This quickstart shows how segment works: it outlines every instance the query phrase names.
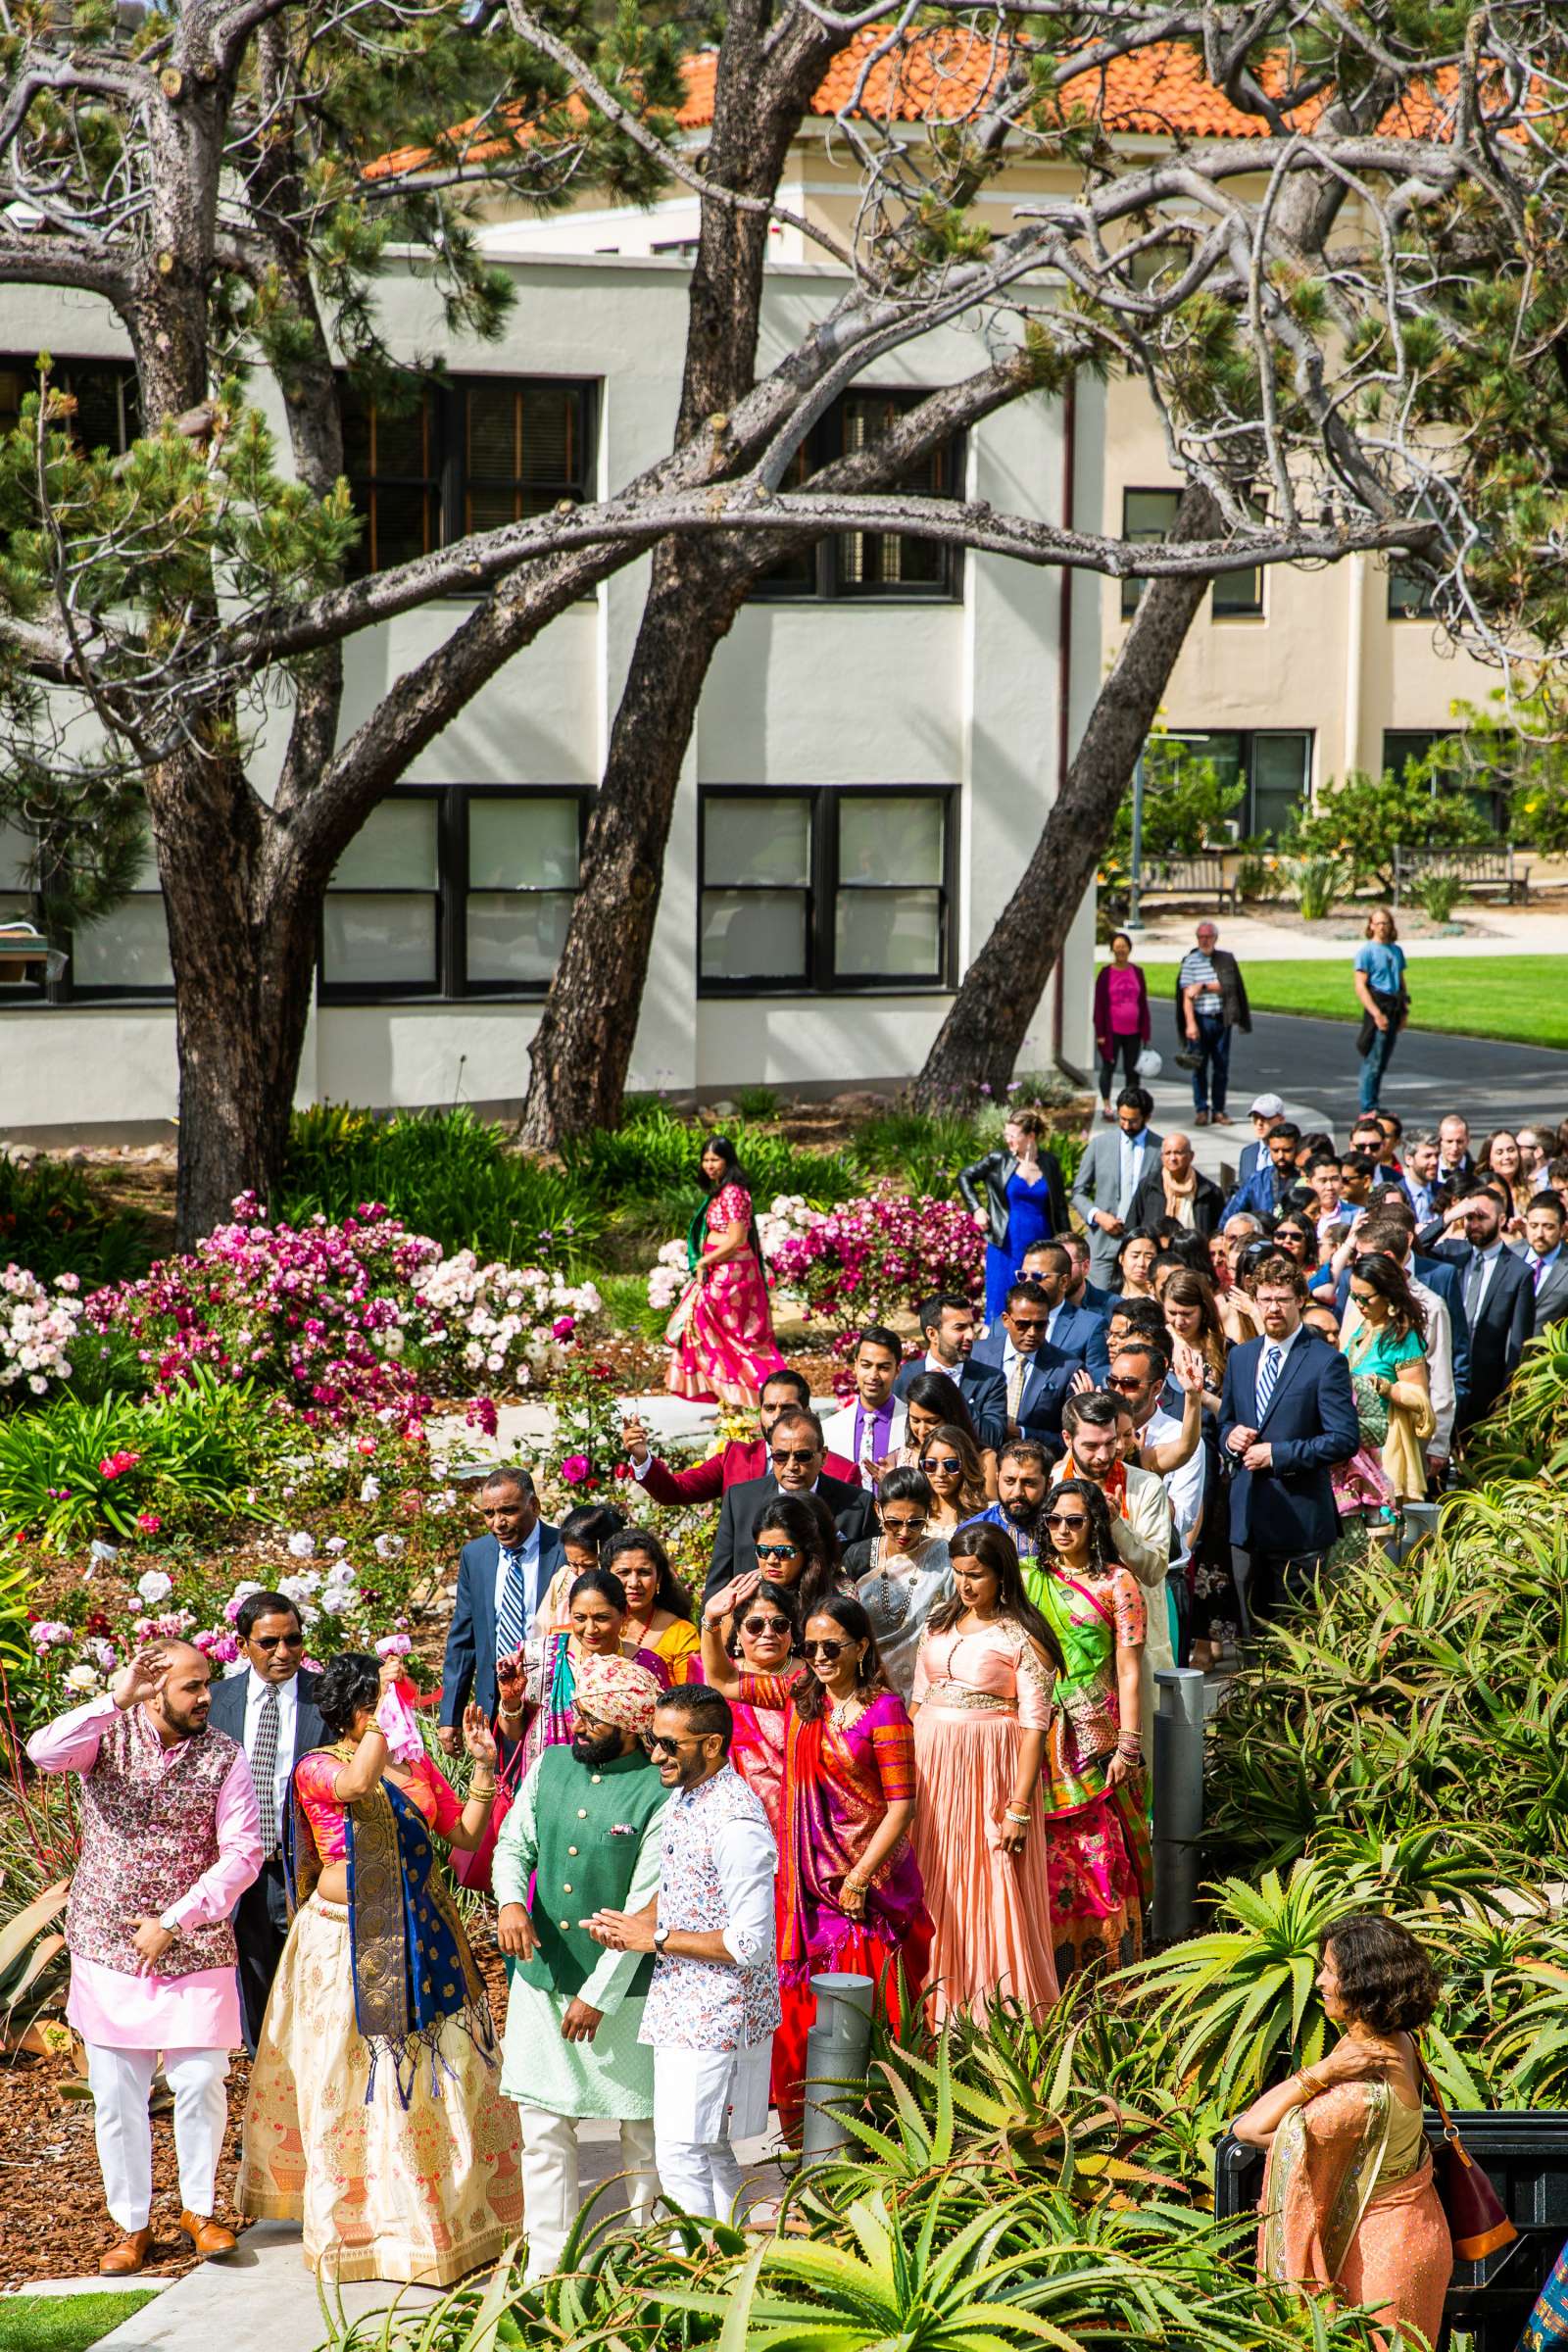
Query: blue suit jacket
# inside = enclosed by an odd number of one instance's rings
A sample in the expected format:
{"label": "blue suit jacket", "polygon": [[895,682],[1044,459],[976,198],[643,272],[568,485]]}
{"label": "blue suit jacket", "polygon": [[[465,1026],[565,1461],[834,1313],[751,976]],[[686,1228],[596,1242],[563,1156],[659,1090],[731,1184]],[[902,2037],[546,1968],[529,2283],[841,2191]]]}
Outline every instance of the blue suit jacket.
{"label": "blue suit jacket", "polygon": [[1270,1158],[1265,1155],[1261,1163],[1254,1166],[1250,1174],[1242,1180],[1224,1205],[1219,1222],[1220,1230],[1235,1215],[1246,1212],[1266,1220],[1274,1217],[1295,1186],[1295,1176],[1281,1184]]}
{"label": "blue suit jacket", "polygon": [[[303,1668],[296,1677],[295,1741],[291,1765],[326,1742],[326,1733],[314,1697],[321,1677]],[[224,1676],[212,1686],[210,1722],[243,1746],[249,1668],[245,1672]]]}
{"label": "blue suit jacket", "polygon": [[[489,1720],[495,1716],[499,1695],[495,1668],[497,1638],[495,1584],[500,1555],[499,1540],[488,1533],[466,1544],[461,1554],[457,1597],[444,1656],[440,1723],[445,1726],[459,1724],[470,1694]],[[558,1529],[540,1520],[539,1591],[541,1602],[553,1576],[563,1564],[564,1555]]]}
{"label": "blue suit jacket", "polygon": [[[976,1428],[981,1448],[996,1448],[1005,1441],[1005,1388],[1001,1373],[978,1357],[978,1348],[961,1364],[955,1378]],[[915,1378],[927,1368],[923,1348],[921,1353],[906,1362],[895,1381],[895,1394],[903,1397]]]}
{"label": "blue suit jacket", "polygon": [[[1232,1348],[1227,1361],[1220,1412],[1220,1442],[1231,1467],[1230,1528],[1232,1543],[1252,1552],[1299,1558],[1323,1552],[1337,1539],[1341,1524],[1332,1490],[1330,1466],[1351,1458],[1361,1440],[1348,1367],[1340,1351],[1307,1328],[1293,1343],[1263,1419],[1256,1415],[1256,1377],[1265,1342],[1261,1337]],[[1256,1427],[1274,1453],[1270,1469],[1249,1472],[1228,1449],[1229,1433],[1237,1426]]]}
{"label": "blue suit jacket", "polygon": [[[1054,1457],[1062,1452],[1061,1416],[1074,1372],[1087,1366],[1098,1388],[1109,1377],[1105,1322],[1088,1309],[1068,1306],[1058,1316],[1052,1341],[1043,1341],[1028,1364],[1016,1418],[1022,1435],[1046,1444]],[[1004,1335],[1000,1326],[976,1344],[971,1360],[982,1361],[1003,1373]]]}
{"label": "blue suit jacket", "polygon": [[[1504,1247],[1499,1262],[1494,1270],[1474,1325],[1469,1329],[1469,1375],[1466,1394],[1461,1399],[1455,1426],[1465,1430],[1489,1412],[1517,1368],[1525,1342],[1533,1330],[1535,1298],[1533,1278],[1525,1258]],[[1436,1256],[1450,1267],[1460,1287],[1471,1252],[1467,1242],[1441,1243]]]}
{"label": "blue suit jacket", "polygon": [[1106,1323],[1117,1301],[1117,1294],[1100,1287],[1093,1282],[1085,1280],[1080,1307]]}

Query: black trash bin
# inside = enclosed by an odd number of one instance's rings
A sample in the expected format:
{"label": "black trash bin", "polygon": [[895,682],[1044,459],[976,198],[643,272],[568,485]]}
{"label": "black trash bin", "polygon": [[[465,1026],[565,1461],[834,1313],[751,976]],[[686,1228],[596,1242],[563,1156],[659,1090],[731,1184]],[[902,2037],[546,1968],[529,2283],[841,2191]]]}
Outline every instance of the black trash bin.
{"label": "black trash bin", "polygon": [[[1457,2262],[1445,2309],[1445,2326],[1436,2352],[1514,2352],[1532,2307],[1568,2236],[1568,2111],[1479,2111],[1451,2115],[1470,2156],[1486,2170],[1519,2234],[1513,2243],[1479,2263]],[[1230,2219],[1256,2207],[1262,2193],[1263,2153],[1225,2135],[1215,2153],[1215,2208],[1218,2218]],[[1442,2135],[1438,2118],[1429,2110],[1426,2132],[1435,2145]]]}

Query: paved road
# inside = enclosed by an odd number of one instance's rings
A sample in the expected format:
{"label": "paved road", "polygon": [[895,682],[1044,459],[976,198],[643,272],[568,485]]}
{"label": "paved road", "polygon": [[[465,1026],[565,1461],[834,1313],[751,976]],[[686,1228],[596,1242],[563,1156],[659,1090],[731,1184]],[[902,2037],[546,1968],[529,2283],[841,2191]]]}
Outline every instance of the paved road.
{"label": "paved road", "polygon": [[[1382,1102],[1411,1128],[1435,1123],[1453,1107],[1467,1114],[1475,1140],[1493,1125],[1568,1117],[1568,1052],[1407,1029],[1401,1037],[1383,1083]],[[1250,1034],[1234,1037],[1231,1062],[1230,1106],[1237,1125],[1196,1136],[1200,1165],[1235,1159],[1251,1131],[1246,1120],[1247,1106],[1259,1092],[1274,1091],[1286,1099],[1295,1116],[1306,1112],[1343,1142],[1355,1109],[1360,1065],[1355,1051],[1356,1025],[1296,1016],[1259,1014]],[[1169,1024],[1156,1023],[1155,1044],[1165,1057],[1165,1072],[1155,1086],[1155,1124],[1167,1133],[1179,1118],[1190,1126],[1191,1095],[1170,1057]],[[1564,1004],[1563,1035],[1568,1048],[1568,1007]]]}

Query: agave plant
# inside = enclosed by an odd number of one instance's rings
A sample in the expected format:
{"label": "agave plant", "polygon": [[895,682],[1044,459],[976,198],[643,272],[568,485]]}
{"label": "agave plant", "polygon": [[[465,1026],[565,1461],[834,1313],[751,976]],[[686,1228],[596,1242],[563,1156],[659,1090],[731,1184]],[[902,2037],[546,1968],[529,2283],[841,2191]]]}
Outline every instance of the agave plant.
{"label": "agave plant", "polygon": [[[60,1881],[29,1901],[0,1928],[0,2043],[14,2042],[62,1985],[66,1937],[51,1925],[63,1911],[70,1891],[68,1881]],[[4,1901],[5,1887],[0,1882],[0,1902]]]}

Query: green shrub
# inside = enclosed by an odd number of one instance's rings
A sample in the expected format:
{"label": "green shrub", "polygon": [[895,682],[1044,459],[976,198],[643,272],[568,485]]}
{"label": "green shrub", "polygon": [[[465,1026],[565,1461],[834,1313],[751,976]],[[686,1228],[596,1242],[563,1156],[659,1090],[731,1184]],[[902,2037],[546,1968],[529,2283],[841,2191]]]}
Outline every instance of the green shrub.
{"label": "green shrub", "polygon": [[1421,878],[1416,885],[1416,895],[1425,913],[1433,922],[1446,923],[1449,920],[1460,891],[1460,883],[1454,875],[1432,872]]}
{"label": "green shrub", "polygon": [[682,1118],[658,1102],[637,1107],[613,1130],[600,1130],[563,1143],[562,1157],[569,1174],[583,1187],[601,1215],[616,1214],[673,1195],[697,1200],[699,1152],[705,1134],[720,1131],[733,1141],[748,1175],[756,1204],[765,1206],[776,1195],[801,1194],[815,1205],[828,1206],[853,1196],[858,1186],[849,1163],[749,1125],[743,1117],[719,1122]]}
{"label": "green shrub", "polygon": [[1296,894],[1299,912],[1304,921],[1322,920],[1331,912],[1336,897],[1345,892],[1350,881],[1349,870],[1337,857],[1314,854],[1293,858],[1285,862],[1290,883]]}
{"label": "green shrub", "polygon": [[592,1278],[604,1303],[603,1323],[608,1331],[620,1333],[633,1332],[652,1344],[662,1343],[670,1310],[652,1306],[649,1301],[646,1273],[596,1274]]}
{"label": "green shrub", "polygon": [[44,1157],[24,1166],[0,1157],[0,1266],[10,1262],[28,1269],[45,1284],[66,1271],[78,1274],[83,1292],[141,1275],[152,1261],[153,1242],[149,1222],[135,1211],[111,1208],[80,1167]]}
{"label": "green shrub", "polygon": [[1339,783],[1328,782],[1311,807],[1298,810],[1281,848],[1293,859],[1327,858],[1345,862],[1349,890],[1371,883],[1393,892],[1395,848],[1471,847],[1492,840],[1492,827],[1468,796],[1442,785],[1441,746],[1424,762],[1408,761],[1401,776],[1353,771]]}
{"label": "green shrub", "polygon": [[220,1510],[230,1517],[264,1519],[276,1515],[267,1497],[270,1464],[279,1446],[253,1384],[224,1382],[198,1364],[172,1393],[147,1401],[113,1397],[89,1404],[70,1395],[0,1423],[0,1533],[33,1535],[49,1549],[68,1551],[105,1531],[128,1539],[150,1518],[167,1529]]}

